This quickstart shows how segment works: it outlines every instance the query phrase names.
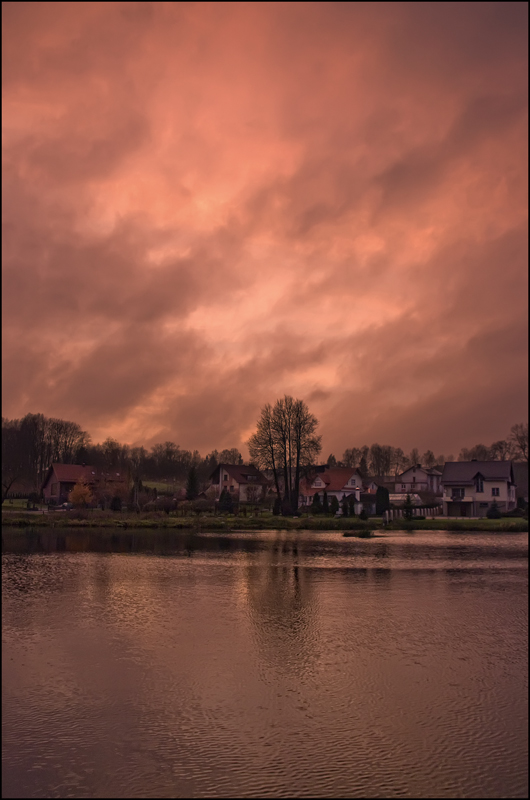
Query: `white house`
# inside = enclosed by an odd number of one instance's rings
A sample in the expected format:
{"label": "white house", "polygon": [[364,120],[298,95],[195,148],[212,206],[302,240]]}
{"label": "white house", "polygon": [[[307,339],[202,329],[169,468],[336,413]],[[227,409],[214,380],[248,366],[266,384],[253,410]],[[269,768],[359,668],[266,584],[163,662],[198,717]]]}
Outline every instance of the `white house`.
{"label": "white house", "polygon": [[407,469],[396,477],[394,490],[396,494],[403,494],[421,492],[431,492],[435,494],[441,494],[441,485],[442,471],[440,467],[425,468],[418,464]]}
{"label": "white house", "polygon": [[253,465],[247,466],[243,465],[219,464],[212,473],[210,477],[211,486],[217,490],[219,496],[225,487],[233,498],[242,502],[257,502],[263,498],[269,486],[269,480]]}
{"label": "white house", "polygon": [[363,488],[363,480],[357,468],[337,467],[332,467],[319,472],[312,478],[302,480],[300,484],[299,506],[311,506],[314,496],[318,493],[322,501],[325,490],[329,502],[332,497],[336,497],[340,504],[344,498],[354,495],[356,506],[356,513],[360,513],[362,507],[360,503],[360,495]]}
{"label": "white house", "polygon": [[450,516],[470,516],[481,517],[486,516],[488,509],[495,500],[500,511],[510,511],[516,507],[516,487],[512,461],[474,461],[467,462],[446,462],[442,476],[443,499],[443,514]]}

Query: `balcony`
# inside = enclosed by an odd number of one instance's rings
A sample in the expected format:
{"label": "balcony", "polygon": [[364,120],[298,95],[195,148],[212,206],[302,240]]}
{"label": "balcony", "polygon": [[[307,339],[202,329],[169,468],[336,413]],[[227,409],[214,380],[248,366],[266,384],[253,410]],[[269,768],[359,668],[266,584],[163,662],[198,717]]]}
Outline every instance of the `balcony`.
{"label": "balcony", "polygon": [[475,497],[471,495],[459,495],[448,493],[444,493],[442,498],[444,502],[473,502],[475,499]]}

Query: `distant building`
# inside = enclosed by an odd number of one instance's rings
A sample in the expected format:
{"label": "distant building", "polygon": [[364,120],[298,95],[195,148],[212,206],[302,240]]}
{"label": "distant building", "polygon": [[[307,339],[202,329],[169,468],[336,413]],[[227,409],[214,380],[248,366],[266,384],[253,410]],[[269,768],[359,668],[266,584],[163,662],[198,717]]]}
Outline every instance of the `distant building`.
{"label": "distant building", "polygon": [[123,494],[129,487],[129,475],[122,470],[101,470],[91,466],[56,463],[52,463],[48,469],[41,485],[41,489],[45,502],[58,505],[68,501],[68,495],[78,481],[83,480],[94,493],[103,492],[111,497],[117,494]]}
{"label": "distant building", "polygon": [[397,494],[403,494],[421,492],[429,492],[436,495],[441,494],[442,467],[425,468],[418,464],[410,467],[395,478],[394,492]]}
{"label": "distant building", "polygon": [[363,480],[357,468],[333,467],[320,470],[312,477],[304,479],[300,482],[299,507],[306,507],[312,504],[314,496],[318,493],[322,501],[325,490],[329,502],[332,497],[336,497],[340,504],[345,497],[349,499],[353,494],[357,514],[362,509],[361,500],[361,493],[363,489]]}
{"label": "distant building", "polygon": [[500,511],[512,511],[516,506],[516,488],[513,465],[511,461],[473,461],[467,462],[446,462],[442,476],[443,498],[443,514],[449,516],[467,516],[482,517],[486,515],[489,508],[495,501]]}
{"label": "distant building", "polygon": [[269,487],[269,481],[254,465],[244,466],[246,465],[219,464],[210,475],[210,485],[216,489],[219,497],[223,489],[227,489],[231,496],[235,499],[242,502],[258,502],[264,497]]}

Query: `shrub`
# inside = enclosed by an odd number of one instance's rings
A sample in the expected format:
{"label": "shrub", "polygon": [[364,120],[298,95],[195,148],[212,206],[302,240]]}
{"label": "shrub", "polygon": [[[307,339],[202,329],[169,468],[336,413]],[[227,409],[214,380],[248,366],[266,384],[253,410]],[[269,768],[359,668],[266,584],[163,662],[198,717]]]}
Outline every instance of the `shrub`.
{"label": "shrub", "polygon": [[368,519],[368,515],[365,509],[363,508],[360,513],[359,516],[360,519],[364,521],[365,521]]}
{"label": "shrub", "polygon": [[339,510],[339,502],[336,496],[331,497],[330,506],[330,511],[334,516]]}
{"label": "shrub", "polygon": [[495,500],[493,501],[487,511],[486,515],[488,519],[501,519],[502,515]]}
{"label": "shrub", "polygon": [[110,506],[111,511],[118,512],[122,511],[122,501],[120,497],[116,495],[111,499]]}

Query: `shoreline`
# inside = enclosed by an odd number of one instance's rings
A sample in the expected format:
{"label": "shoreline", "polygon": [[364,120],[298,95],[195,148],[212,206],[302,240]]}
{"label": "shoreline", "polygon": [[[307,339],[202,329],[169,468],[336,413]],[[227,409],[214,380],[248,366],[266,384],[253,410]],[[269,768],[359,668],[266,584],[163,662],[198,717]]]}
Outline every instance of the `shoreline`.
{"label": "shoreline", "polygon": [[346,536],[368,536],[371,532],[396,531],[433,531],[528,532],[528,520],[523,518],[504,518],[499,520],[475,519],[396,520],[385,525],[380,517],[364,521],[357,518],[352,519],[312,517],[204,517],[194,518],[188,517],[141,515],[117,515],[110,517],[98,518],[94,516],[80,518],[79,513],[60,512],[56,514],[33,512],[8,512],[2,514],[2,526],[24,530],[29,528],[50,529],[62,528],[124,530],[156,530],[210,532],[227,532],[270,530],[299,530],[319,532],[326,531],[342,532]]}

